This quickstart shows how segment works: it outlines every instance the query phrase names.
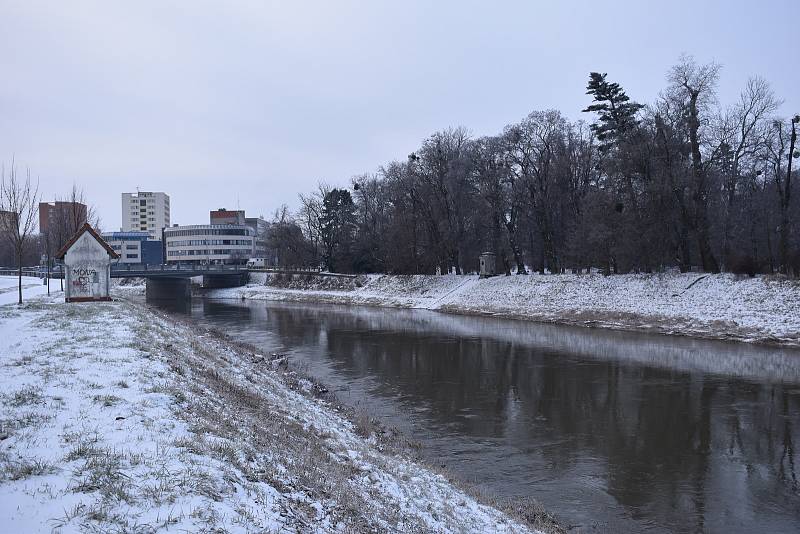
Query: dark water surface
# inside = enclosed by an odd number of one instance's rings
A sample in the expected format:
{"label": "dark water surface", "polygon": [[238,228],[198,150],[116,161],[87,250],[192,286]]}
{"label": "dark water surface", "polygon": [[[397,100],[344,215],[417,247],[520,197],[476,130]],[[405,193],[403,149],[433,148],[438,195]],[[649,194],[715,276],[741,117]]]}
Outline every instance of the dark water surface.
{"label": "dark water surface", "polygon": [[422,443],[424,455],[456,475],[502,497],[530,496],[540,501],[564,523],[588,532],[800,532],[800,490],[796,451],[800,440],[800,352],[738,344],[537,324],[529,322],[449,315],[426,311],[267,302],[194,300],[184,311],[200,324],[213,327],[270,352],[286,352],[292,361],[330,387],[343,402],[362,408]]}

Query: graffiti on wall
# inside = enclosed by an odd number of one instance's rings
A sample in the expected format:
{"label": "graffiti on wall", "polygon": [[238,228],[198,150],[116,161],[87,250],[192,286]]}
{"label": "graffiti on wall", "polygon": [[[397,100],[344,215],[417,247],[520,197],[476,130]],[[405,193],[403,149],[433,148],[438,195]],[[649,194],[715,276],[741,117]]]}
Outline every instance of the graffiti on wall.
{"label": "graffiti on wall", "polygon": [[99,283],[99,275],[96,269],[89,267],[74,267],[71,271],[71,279],[74,292],[88,295],[92,294],[92,284]]}

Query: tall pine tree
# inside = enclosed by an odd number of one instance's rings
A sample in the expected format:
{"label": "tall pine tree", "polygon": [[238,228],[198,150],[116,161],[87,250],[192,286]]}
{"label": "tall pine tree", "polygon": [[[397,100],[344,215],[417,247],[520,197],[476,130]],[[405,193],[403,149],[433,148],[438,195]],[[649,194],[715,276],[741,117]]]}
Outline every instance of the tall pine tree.
{"label": "tall pine tree", "polygon": [[327,270],[336,272],[347,271],[351,269],[350,261],[356,224],[355,207],[350,192],[345,189],[338,189],[334,188],[325,195],[320,219],[321,239],[323,247],[323,261]]}
{"label": "tall pine tree", "polygon": [[608,150],[616,141],[637,124],[636,114],[644,106],[630,100],[621,86],[617,83],[607,81],[605,73],[591,72],[586,94],[594,95],[594,103],[582,111],[598,113],[598,122],[593,123],[591,127],[600,142],[601,149]]}

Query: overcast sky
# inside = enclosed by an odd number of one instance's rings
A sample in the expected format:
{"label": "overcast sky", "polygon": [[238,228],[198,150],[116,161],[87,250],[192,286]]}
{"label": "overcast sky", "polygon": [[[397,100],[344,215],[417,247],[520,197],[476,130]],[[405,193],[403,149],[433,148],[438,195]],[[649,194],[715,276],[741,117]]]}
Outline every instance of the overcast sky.
{"label": "overcast sky", "polygon": [[800,112],[800,0],[616,1],[446,2],[442,1],[362,2],[164,2],[47,2],[0,0],[0,159],[8,164],[13,154],[19,166],[31,168],[46,200],[68,191],[74,180],[99,210],[105,231],[120,227],[120,193],[141,190],[166,191],[171,197],[173,224],[206,223],[210,208],[238,206],[250,215],[269,215],[282,204],[297,207],[297,193],[312,189],[319,180],[346,186],[351,176],[372,170],[394,159],[404,159],[428,135],[447,126],[465,125],[475,136],[493,134],[536,109],[557,108],[575,120],[590,100],[584,93],[589,71],[606,72],[639,102],[652,102],[665,85],[665,73],[683,51],[723,65],[719,95],[722,102],[733,102],[749,75],[764,76],[784,101],[783,116]]}

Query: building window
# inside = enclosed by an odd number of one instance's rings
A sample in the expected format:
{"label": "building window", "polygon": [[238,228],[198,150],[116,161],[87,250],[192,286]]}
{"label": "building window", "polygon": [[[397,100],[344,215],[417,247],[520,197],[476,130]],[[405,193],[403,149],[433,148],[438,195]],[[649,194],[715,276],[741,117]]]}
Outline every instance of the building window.
{"label": "building window", "polygon": [[129,244],[127,245],[126,246],[126,250],[137,250],[138,248],[138,246],[134,244],[135,245],[131,245]]}
{"label": "building window", "polygon": [[137,254],[126,254],[126,258],[129,259],[138,259],[139,255]]}

